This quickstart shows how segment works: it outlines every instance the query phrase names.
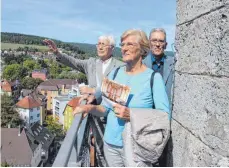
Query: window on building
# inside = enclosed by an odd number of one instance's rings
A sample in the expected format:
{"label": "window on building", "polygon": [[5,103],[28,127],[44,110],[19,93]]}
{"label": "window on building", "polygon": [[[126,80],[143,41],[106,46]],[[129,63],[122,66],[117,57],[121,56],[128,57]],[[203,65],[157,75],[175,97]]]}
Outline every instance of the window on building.
{"label": "window on building", "polygon": [[37,117],[40,117],[40,114],[37,114]]}
{"label": "window on building", "polygon": [[37,107],[37,110],[39,110],[39,107]]}
{"label": "window on building", "polygon": [[33,112],[33,107],[31,110],[30,108],[30,112]]}
{"label": "window on building", "polygon": [[34,134],[38,136],[38,134],[35,130],[34,133]]}
{"label": "window on building", "polygon": [[33,120],[33,116],[30,116],[30,120]]}
{"label": "window on building", "polygon": [[58,112],[59,112],[59,108],[57,107],[55,107],[55,111]]}

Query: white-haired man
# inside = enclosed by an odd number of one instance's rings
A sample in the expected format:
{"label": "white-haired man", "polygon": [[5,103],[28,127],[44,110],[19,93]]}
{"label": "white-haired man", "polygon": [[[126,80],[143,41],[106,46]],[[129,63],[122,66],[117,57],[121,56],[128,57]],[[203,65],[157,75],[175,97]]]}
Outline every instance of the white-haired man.
{"label": "white-haired man", "polygon": [[101,36],[98,38],[98,42],[96,45],[97,49],[97,53],[99,58],[94,58],[92,57],[88,59],[83,60],[77,59],[71,56],[66,55],[59,52],[54,42],[50,40],[44,40],[44,44],[45,42],[53,52],[57,55],[57,59],[56,60],[61,63],[79,71],[86,74],[88,82],[89,87],[85,86],[84,87],[80,87],[80,90],[81,94],[94,94],[96,99],[97,104],[101,104],[102,98],[99,92],[103,77],[106,77],[110,73],[112,69],[121,65],[123,65],[123,62],[113,58],[112,55],[113,52],[115,47],[115,41],[113,36],[107,36],[103,35],[105,36]]}

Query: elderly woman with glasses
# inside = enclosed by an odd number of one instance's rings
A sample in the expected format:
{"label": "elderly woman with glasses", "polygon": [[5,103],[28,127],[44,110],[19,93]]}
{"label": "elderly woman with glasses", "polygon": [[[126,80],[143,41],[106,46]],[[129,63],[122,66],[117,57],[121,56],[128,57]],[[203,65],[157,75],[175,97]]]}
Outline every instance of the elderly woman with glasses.
{"label": "elderly woman with glasses", "polygon": [[[142,62],[143,59],[147,54],[149,50],[149,41],[146,35],[143,31],[139,30],[132,29],[124,32],[121,37],[121,49],[123,60],[126,64],[126,65],[120,67],[117,73],[114,69],[110,74],[108,78],[118,83],[129,86],[131,89],[130,95],[128,99],[127,104],[124,106],[118,103],[113,106],[113,108],[109,108],[102,104],[100,105],[86,105],[80,106],[75,109],[74,113],[90,113],[98,116],[100,115],[107,116],[107,124],[105,129],[104,138],[104,151],[105,157],[109,166],[116,167],[116,166],[121,167],[125,166],[125,157],[123,151],[123,140],[122,135],[126,122],[130,121],[131,108],[151,108],[155,105],[155,109],[160,109],[169,113],[169,104],[162,76],[158,73],[154,74],[154,79],[153,88],[151,88],[151,78],[153,71],[145,66]],[[113,77],[116,72],[115,79]],[[153,96],[151,95],[153,90]]]}

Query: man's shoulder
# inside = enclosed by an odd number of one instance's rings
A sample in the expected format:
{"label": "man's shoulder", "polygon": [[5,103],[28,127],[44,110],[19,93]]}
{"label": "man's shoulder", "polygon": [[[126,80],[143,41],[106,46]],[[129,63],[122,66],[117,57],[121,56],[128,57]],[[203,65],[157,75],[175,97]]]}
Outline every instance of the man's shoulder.
{"label": "man's shoulder", "polygon": [[90,64],[95,64],[97,62],[98,58],[92,57],[91,57],[87,59],[87,62]]}
{"label": "man's shoulder", "polygon": [[175,57],[173,56],[166,56],[165,59],[165,63],[173,64],[175,61]]}
{"label": "man's shoulder", "polygon": [[98,59],[99,58],[91,57],[87,59],[89,60],[87,61],[91,60],[89,61],[94,61]]}
{"label": "man's shoulder", "polygon": [[125,63],[113,57],[114,58],[112,58],[115,65],[118,66],[125,65]]}

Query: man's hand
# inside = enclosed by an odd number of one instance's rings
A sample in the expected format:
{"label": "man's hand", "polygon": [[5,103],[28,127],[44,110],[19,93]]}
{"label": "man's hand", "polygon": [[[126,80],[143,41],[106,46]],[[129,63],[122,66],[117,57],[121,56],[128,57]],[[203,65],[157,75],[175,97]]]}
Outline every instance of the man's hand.
{"label": "man's hand", "polygon": [[93,88],[91,88],[87,86],[83,86],[79,87],[80,94],[83,94],[81,95],[86,94],[94,94],[95,93],[95,89]]}
{"label": "man's hand", "polygon": [[60,52],[58,50],[56,46],[56,45],[52,40],[46,39],[42,41],[47,45],[48,45],[49,49],[56,54]]}
{"label": "man's hand", "polygon": [[83,118],[87,116],[89,112],[92,107],[91,105],[80,105],[82,106],[77,106],[73,112],[74,117],[77,113],[78,114],[83,113]]}
{"label": "man's hand", "polygon": [[113,106],[115,114],[116,114],[116,117],[129,121],[130,121],[130,109],[125,106],[118,104],[114,104]]}
{"label": "man's hand", "polygon": [[84,100],[86,100],[86,104],[90,104],[95,100],[95,96],[93,95],[85,94],[80,98],[79,103],[80,103]]}

